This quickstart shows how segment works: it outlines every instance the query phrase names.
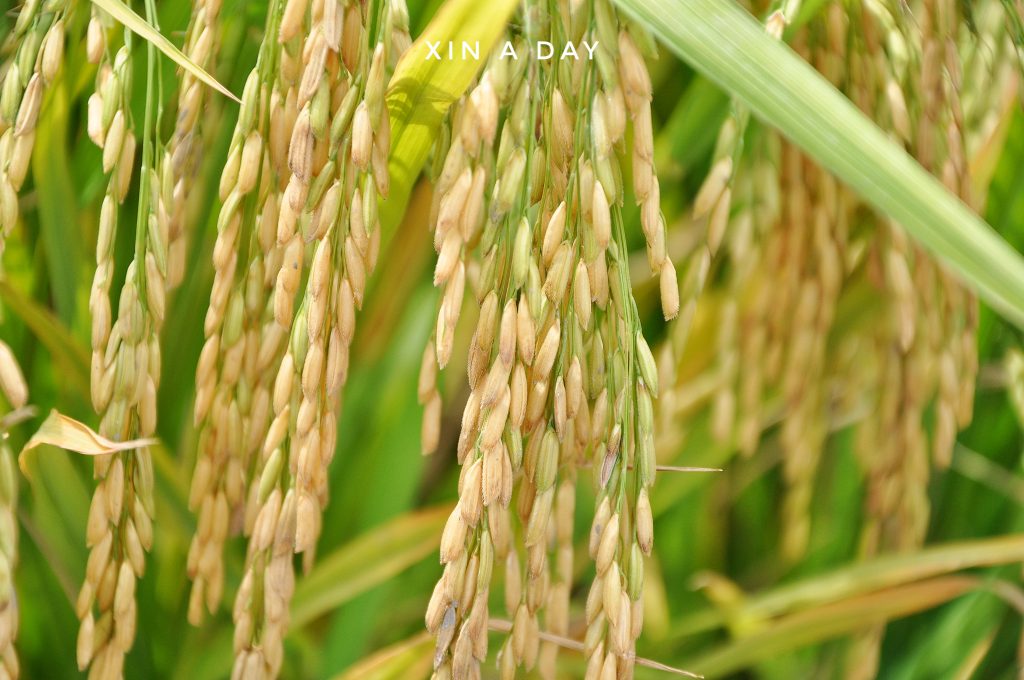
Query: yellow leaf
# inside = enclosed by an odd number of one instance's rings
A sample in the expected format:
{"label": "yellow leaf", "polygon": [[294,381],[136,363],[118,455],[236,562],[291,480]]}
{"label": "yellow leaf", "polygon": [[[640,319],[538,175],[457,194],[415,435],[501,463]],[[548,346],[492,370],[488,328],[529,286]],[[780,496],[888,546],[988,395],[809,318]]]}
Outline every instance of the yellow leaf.
{"label": "yellow leaf", "polygon": [[[401,58],[391,79],[387,94],[392,136],[389,170],[391,179],[391,194],[381,207],[383,223],[391,229],[396,225],[403,214],[413,184],[418,176],[435,141],[440,124],[450,105],[462,96],[479,72],[504,30],[508,21],[518,4],[518,0],[448,0],[442,6],[419,37]],[[427,59],[431,52],[428,44],[460,44],[464,41],[479,43],[480,59]]]}
{"label": "yellow leaf", "polygon": [[135,449],[155,444],[158,440],[153,438],[139,439],[117,442],[110,440],[95,432],[85,424],[52,410],[47,418],[23,448],[19,457],[19,465],[26,476],[25,453],[43,445],[49,445],[85,455],[94,456]]}

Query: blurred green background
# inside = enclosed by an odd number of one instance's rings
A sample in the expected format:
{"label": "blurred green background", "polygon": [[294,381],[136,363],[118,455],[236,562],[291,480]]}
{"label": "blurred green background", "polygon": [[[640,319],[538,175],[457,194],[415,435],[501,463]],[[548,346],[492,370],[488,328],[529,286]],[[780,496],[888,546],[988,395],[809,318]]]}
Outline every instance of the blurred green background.
{"label": "blurred green background", "polygon": [[[1020,424],[1008,398],[1004,357],[1022,344],[1020,333],[984,309],[979,339],[980,374],[974,423],[960,435],[950,468],[931,474],[931,525],[924,552],[857,563],[863,485],[848,424],[838,426],[828,442],[813,497],[811,544],[804,560],[789,565],[780,557],[781,455],[775,430],[768,430],[755,457],[744,458],[711,442],[705,408],[695,409],[682,443],[659,458],[677,465],[722,467],[723,473],[663,474],[654,490],[657,546],[647,569],[646,627],[637,651],[644,656],[716,677],[837,678],[850,632],[887,620],[880,678],[1013,678],[1020,672],[1024,483]],[[397,645],[386,677],[416,677],[429,662],[429,641],[424,642],[422,615],[439,570],[435,551],[459,473],[452,452],[467,387],[458,358],[443,377],[445,416],[440,453],[428,459],[419,455],[420,410],[415,385],[437,295],[431,283],[433,258],[428,229],[429,185],[415,188],[404,221],[389,226],[355,341],[317,566],[298,584],[283,676],[293,678],[333,677],[390,645]],[[88,397],[88,295],[99,205],[105,185],[99,151],[85,135],[85,95],[94,83],[81,40],[70,39],[64,70],[42,115],[30,175],[22,194],[23,224],[6,245],[6,280],[0,283],[0,334],[20,359],[39,415],[11,433],[16,451],[50,408],[94,424]],[[231,620],[226,610],[196,629],[186,623],[188,583],[183,566],[194,521],[185,504],[196,450],[190,405],[210,283],[217,182],[234,120],[234,104],[214,97],[205,118],[207,147],[191,202],[198,227],[191,235],[187,279],[172,297],[164,333],[164,374],[160,395],[156,542],[139,589],[138,636],[125,668],[128,678],[221,678],[231,669]],[[72,604],[85,568],[84,529],[91,489],[91,462],[59,450],[47,448],[30,457],[20,496],[20,563],[16,578],[21,627],[17,643],[25,678],[78,678],[73,651],[78,624]],[[730,111],[730,98],[666,53],[651,63],[659,172],[670,232],[686,212],[706,173],[719,126]],[[992,184],[986,218],[1019,251],[1024,245],[1024,119],[1019,106],[1008,111],[1009,129]],[[222,45],[215,76],[237,93],[256,56],[265,3],[225,0]],[[711,367],[713,335],[696,329],[684,361],[697,382]],[[189,2],[164,2],[159,5],[161,30],[177,42],[189,19]],[[649,339],[663,335],[653,288],[644,280],[636,289]],[[245,545],[237,538],[229,542],[228,603],[241,573]],[[409,0],[413,38],[442,2]],[[593,498],[584,482],[576,508],[580,535],[589,524]],[[119,233],[118,262],[123,272],[132,246],[130,228]],[[582,674],[578,655],[563,653],[565,678]],[[68,35],[82,35],[88,12],[77,11]],[[136,42],[138,82],[144,82],[144,44]],[[9,4],[0,18],[0,36],[10,29],[14,15]],[[141,120],[145,88],[136,87],[135,116]],[[627,214],[637,244],[641,243],[636,216]],[[175,69],[163,60],[165,82],[173,82]],[[714,287],[702,304],[713,311]],[[469,321],[455,353],[468,342]],[[638,677],[664,677],[654,671],[638,671]]]}

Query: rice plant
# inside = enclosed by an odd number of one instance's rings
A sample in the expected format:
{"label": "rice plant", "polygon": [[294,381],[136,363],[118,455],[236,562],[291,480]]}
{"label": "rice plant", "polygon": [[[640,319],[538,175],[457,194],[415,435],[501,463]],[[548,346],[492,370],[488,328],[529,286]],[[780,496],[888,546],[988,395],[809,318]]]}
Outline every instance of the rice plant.
{"label": "rice plant", "polygon": [[0,676],[35,678],[622,678],[689,677],[1014,678],[1024,669],[1021,427],[1024,423],[1024,205],[1017,170],[1024,156],[1024,7],[1009,0],[304,0],[236,1],[24,0],[0,17]]}

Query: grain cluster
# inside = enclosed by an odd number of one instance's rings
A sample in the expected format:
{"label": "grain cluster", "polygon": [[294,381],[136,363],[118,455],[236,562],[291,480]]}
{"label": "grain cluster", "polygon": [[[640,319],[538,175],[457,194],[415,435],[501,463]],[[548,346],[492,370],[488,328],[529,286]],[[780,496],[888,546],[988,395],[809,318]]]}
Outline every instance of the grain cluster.
{"label": "grain cluster", "polygon": [[24,4],[18,14],[13,30],[7,39],[14,44],[14,56],[7,65],[0,89],[0,273],[2,273],[2,257],[6,239],[18,222],[19,212],[18,193],[24,182],[28,171],[43,103],[47,89],[57,76],[62,64],[65,45],[65,24],[71,0],[56,0],[52,2],[29,2]]}
{"label": "grain cluster", "polygon": [[248,79],[220,187],[222,205],[213,257],[215,277],[205,324],[206,340],[197,366],[195,420],[200,430],[200,448],[189,501],[201,518],[188,555],[193,584],[190,617],[197,624],[204,608],[215,611],[222,597],[224,580],[223,547],[231,532],[249,536],[245,569],[234,603],[234,678],[276,677],[281,667],[289,606],[295,583],[294,556],[301,553],[306,569],[312,564],[328,494],[328,466],[335,451],[341,388],[346,380],[355,320],[379,252],[381,233],[376,205],[389,194],[390,125],[383,97],[390,67],[409,43],[407,13],[399,1],[361,3],[348,0],[290,0],[272,5],[259,62]]}
{"label": "grain cluster", "polygon": [[658,278],[665,318],[674,318],[680,309],[675,268],[666,253],[665,230],[653,160],[650,82],[640,47],[647,40],[606,2],[523,8],[522,27],[508,37],[522,54],[534,40],[600,42],[595,59],[557,62],[492,58],[470,93],[456,106],[436,153],[434,202],[431,218],[437,258],[433,281],[442,291],[434,336],[423,356],[418,395],[425,408],[421,446],[427,454],[438,447],[443,412],[437,374],[452,358],[457,326],[468,294],[476,319],[465,368],[470,390],[458,435],[459,501],[443,530],[440,557],[444,569],[426,611],[426,625],[435,638],[434,678],[477,678],[488,651],[489,599],[494,574],[503,574],[505,612],[513,624],[497,655],[501,677],[514,677],[517,668],[538,669],[543,677],[556,677],[557,644],[541,640],[541,632],[563,637],[570,635],[570,598],[574,583],[574,513],[580,473],[590,467],[599,502],[589,541],[597,575],[591,585],[585,617],[587,678],[630,677],[643,620],[642,592],[644,557],[652,549],[653,531],[648,489],[654,479],[653,401],[658,389],[655,362],[642,332],[629,278],[622,210],[628,196],[622,167],[632,169],[632,199],[638,205],[652,275]]}
{"label": "grain cluster", "polygon": [[[162,171],[170,176],[160,180],[170,185],[172,201],[168,206],[168,283],[170,288],[176,287],[184,279],[188,245],[189,198],[204,150],[203,124],[206,117],[205,108],[217,100],[208,87],[189,71],[183,70],[179,73],[181,80],[177,95],[177,108],[173,134],[167,144],[167,154],[170,160]],[[196,0],[192,5],[192,12],[184,41],[183,51],[194,64],[208,72],[215,66],[220,41],[222,0]]]}
{"label": "grain cluster", "polygon": [[[14,586],[14,574],[18,559],[18,538],[17,501],[18,481],[13,452],[9,444],[4,418],[25,407],[28,400],[28,389],[25,379],[10,347],[0,340],[0,678],[18,678],[20,668],[14,644],[19,628],[18,604]],[[11,412],[3,412],[5,401]]]}
{"label": "grain cluster", "polygon": [[[93,407],[101,417],[99,433],[115,442],[154,435],[157,415],[156,397],[161,363],[159,332],[165,311],[166,223],[158,219],[161,197],[154,167],[144,162],[140,174],[140,193],[150,193],[137,218],[135,252],[120,289],[115,316],[110,291],[115,281],[114,249],[120,220],[120,208],[130,187],[136,157],[137,129],[129,108],[133,84],[131,39],[104,13],[94,7],[87,33],[87,57],[97,65],[96,90],[89,98],[88,131],[90,139],[102,150],[102,165],[109,178],[101,209],[96,252],[97,265],[90,296],[92,319],[92,364],[91,383]],[[153,543],[153,468],[149,450],[144,448],[97,456],[94,463],[95,488],[87,522],[86,541],[90,551],[84,581],[75,604],[80,623],[76,654],[79,667],[97,678],[121,678],[125,658],[134,640],[137,617],[136,582],[145,571],[145,553]]]}

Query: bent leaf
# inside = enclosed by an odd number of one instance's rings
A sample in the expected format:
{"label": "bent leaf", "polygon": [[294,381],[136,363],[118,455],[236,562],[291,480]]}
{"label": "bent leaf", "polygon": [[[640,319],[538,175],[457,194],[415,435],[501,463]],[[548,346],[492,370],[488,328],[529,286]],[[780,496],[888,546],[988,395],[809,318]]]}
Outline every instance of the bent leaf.
{"label": "bent leaf", "polygon": [[986,302],[1018,326],[1024,328],[1024,259],[981,219],[887,136],[819,73],[784,44],[768,36],[760,25],[733,0],[615,0],[616,4],[655,35],[674,53],[751,109],[762,120],[772,126],[882,212],[899,222],[907,232],[950,267],[966,284],[975,289]]}
{"label": "bent leaf", "polygon": [[19,455],[19,466],[28,477],[24,454],[42,445],[49,445],[85,455],[94,456],[130,450],[155,444],[158,440],[154,438],[139,439],[115,442],[95,432],[85,424],[62,414],[55,410],[51,410],[50,414],[37,431],[26,444]]}
{"label": "bent leaf", "polygon": [[200,80],[237,103],[241,104],[240,99],[186,55],[144,19],[137,14],[121,0],[92,0],[92,2],[130,30],[160,50],[166,56]]}

